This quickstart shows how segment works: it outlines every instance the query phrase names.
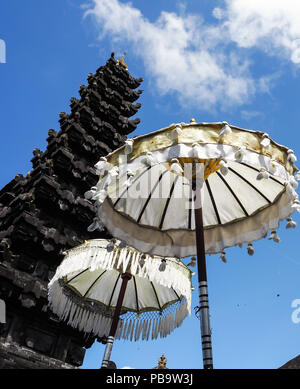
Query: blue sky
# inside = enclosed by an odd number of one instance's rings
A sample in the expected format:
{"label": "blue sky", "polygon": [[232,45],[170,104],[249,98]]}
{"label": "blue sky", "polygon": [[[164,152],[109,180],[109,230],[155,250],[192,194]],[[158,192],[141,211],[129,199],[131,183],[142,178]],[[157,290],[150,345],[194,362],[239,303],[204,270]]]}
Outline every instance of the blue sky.
{"label": "blue sky", "polygon": [[[45,149],[47,133],[50,128],[58,129],[58,114],[62,111],[69,112],[69,98],[78,96],[79,84],[86,84],[87,74],[106,62],[112,50],[119,56],[125,51],[130,74],[143,78],[140,116],[141,122],[135,135],[146,133],[177,122],[188,122],[192,117],[199,121],[225,121],[241,127],[267,132],[276,141],[291,148],[300,156],[299,124],[300,60],[300,5],[292,0],[219,0],[185,1],[163,0],[157,1],[133,0],[130,4],[120,0],[66,0],[38,1],[5,0],[0,4],[0,38],[6,43],[6,63],[0,63],[1,112],[0,119],[1,136],[0,157],[1,168],[0,183],[2,187],[18,173],[26,174],[31,168],[32,148]],[[214,363],[216,368],[277,368],[300,353],[300,325],[292,322],[292,301],[300,297],[299,229],[287,230],[283,221],[278,232],[282,241],[278,244],[264,239],[254,244],[255,254],[250,258],[245,249],[235,248],[227,250],[227,264],[222,263],[218,255],[207,256]],[[167,338],[151,342],[116,341],[112,356],[118,367],[152,368],[163,351],[168,359],[168,368],[202,368],[199,322],[193,314]],[[87,351],[83,368],[99,368],[105,346],[97,344]],[[197,305],[197,291],[193,297],[193,306]],[[299,214],[295,214],[294,219],[299,224]]]}

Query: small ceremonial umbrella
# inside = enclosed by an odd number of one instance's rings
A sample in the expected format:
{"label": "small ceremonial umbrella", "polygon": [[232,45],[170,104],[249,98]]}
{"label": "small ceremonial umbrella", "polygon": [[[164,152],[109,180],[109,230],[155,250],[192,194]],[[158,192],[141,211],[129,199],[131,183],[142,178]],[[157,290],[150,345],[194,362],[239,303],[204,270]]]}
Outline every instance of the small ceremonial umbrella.
{"label": "small ceremonial umbrella", "polygon": [[180,325],[190,311],[191,303],[191,270],[176,258],[165,258],[143,254],[130,247],[126,247],[119,241],[100,239],[94,239],[67,251],[65,258],[58,268],[48,287],[48,294],[49,304],[54,313],[62,320],[66,320],[68,324],[82,331],[93,334],[101,338],[108,337],[106,349],[102,364],[102,368],[107,368],[113,343],[114,337],[133,340],[164,337]]}
{"label": "small ceremonial umbrella", "polygon": [[125,145],[100,160],[95,166],[100,176],[98,184],[86,193],[86,198],[94,200],[98,209],[99,223],[103,223],[112,235],[141,251],[156,255],[182,257],[197,255],[203,359],[205,368],[213,368],[208,305],[208,296],[205,253],[221,253],[221,260],[226,261],[224,248],[248,243],[248,252],[251,256],[254,251],[252,242],[262,238],[271,230],[270,240],[280,241],[276,231],[281,220],[287,218],[287,228],[294,228],[295,224],[290,217],[295,209],[299,210],[298,196],[295,190],[298,184],[299,174],[294,164],[296,160],[294,151],[278,144],[271,139],[267,133],[242,129],[225,123],[197,123],[193,120],[188,124],[184,123],[176,124],[155,132],[127,140]]}

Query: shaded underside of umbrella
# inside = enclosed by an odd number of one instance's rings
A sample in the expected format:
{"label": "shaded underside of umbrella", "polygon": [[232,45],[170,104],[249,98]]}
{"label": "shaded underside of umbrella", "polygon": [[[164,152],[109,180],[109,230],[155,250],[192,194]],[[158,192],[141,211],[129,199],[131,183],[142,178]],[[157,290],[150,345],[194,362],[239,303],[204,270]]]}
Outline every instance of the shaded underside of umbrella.
{"label": "shaded underside of umbrella", "polygon": [[164,258],[166,266],[165,271],[159,271],[162,258],[145,255],[141,258],[142,254],[128,247],[120,249],[116,243],[113,247],[108,240],[98,239],[89,242],[67,252],[66,256],[49,285],[49,302],[52,309],[62,320],[66,320],[71,326],[88,333],[90,332],[100,337],[108,336],[117,304],[122,284],[122,274],[127,273],[133,275],[128,282],[122,304],[116,338],[122,338],[134,340],[164,337],[181,324],[185,317],[190,312],[191,296],[191,272],[180,260],[173,258]]}
{"label": "shaded underside of umbrella", "polygon": [[[297,199],[293,174],[297,170],[289,160],[288,149],[271,141],[268,147],[262,147],[260,143],[265,138],[261,133],[234,128],[227,138],[220,140],[218,135],[223,125],[181,125],[182,134],[174,137],[173,127],[134,139],[131,153],[124,156],[124,146],[107,157],[111,169],[118,167],[118,174],[113,181],[109,171],[102,176],[93,195],[97,206],[97,195],[105,190],[107,197],[99,203],[98,211],[99,217],[113,236],[125,241],[139,250],[154,254],[184,257],[196,254],[194,203],[190,171],[192,161],[205,165],[205,180],[201,192],[206,253],[218,253],[231,246],[255,241],[265,236],[269,230],[277,229],[281,220],[290,216],[293,212],[293,201]],[[178,164],[183,171],[172,169],[172,158],[177,158]],[[147,164],[146,150],[151,150],[151,155],[147,157],[153,159]],[[128,171],[133,172],[128,185]]]}

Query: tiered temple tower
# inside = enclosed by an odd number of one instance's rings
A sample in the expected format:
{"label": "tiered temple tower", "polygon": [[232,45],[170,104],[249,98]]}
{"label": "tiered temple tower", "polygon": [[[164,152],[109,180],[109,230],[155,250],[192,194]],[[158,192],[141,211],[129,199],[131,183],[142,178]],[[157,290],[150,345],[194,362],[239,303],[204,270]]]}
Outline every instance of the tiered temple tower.
{"label": "tiered temple tower", "polygon": [[58,321],[48,308],[47,293],[47,285],[63,257],[62,252],[89,239],[107,237],[105,232],[88,232],[87,227],[91,224],[97,213],[91,203],[84,198],[84,193],[97,183],[94,165],[100,158],[123,144],[127,135],[136,129],[139,119],[129,120],[140,108],[140,103],[133,104],[139,97],[142,91],[137,89],[143,80],[134,78],[129,73],[123,59],[116,61],[112,52],[111,58],[93,74],[88,74],[88,86],[81,85],[79,92],[81,99],[71,98],[71,113],[60,113],[60,132],[49,129],[46,152],[34,148],[32,162],[32,169],[25,178],[20,173],[0,191],[0,299],[4,300],[6,305],[6,324],[0,324],[0,368],[74,368],[82,364],[86,348],[90,347],[95,339],[87,336]]}

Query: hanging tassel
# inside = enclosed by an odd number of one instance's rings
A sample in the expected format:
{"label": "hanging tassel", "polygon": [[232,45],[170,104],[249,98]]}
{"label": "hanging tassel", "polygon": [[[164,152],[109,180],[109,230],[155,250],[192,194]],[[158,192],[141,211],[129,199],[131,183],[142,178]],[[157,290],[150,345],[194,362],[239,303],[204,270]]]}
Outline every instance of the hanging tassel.
{"label": "hanging tassel", "polygon": [[121,338],[122,337],[124,340],[126,337],[127,330],[128,324],[128,320],[125,320],[124,323],[122,330]]}
{"label": "hanging tassel", "polygon": [[295,155],[293,150],[291,149],[290,148],[287,152],[288,156],[287,154],[287,160],[292,164],[294,164],[297,160],[296,156]]}
{"label": "hanging tassel", "polygon": [[294,197],[296,193],[294,189],[290,183],[289,182],[285,182],[285,186],[287,194],[291,196],[292,197]]}
{"label": "hanging tassel", "polygon": [[108,194],[107,194],[106,190],[103,189],[96,193],[96,194],[92,199],[96,201],[96,205],[101,206],[102,204],[105,200]]}
{"label": "hanging tassel", "polygon": [[134,143],[133,139],[128,139],[125,141],[125,145],[124,150],[125,154],[130,154],[132,152],[133,148],[133,143]]}
{"label": "hanging tassel", "polygon": [[289,182],[291,186],[295,189],[297,189],[298,185],[298,183],[294,177],[295,176],[290,176]]}
{"label": "hanging tassel", "polygon": [[142,254],[139,260],[140,261],[138,261],[140,266],[143,267],[145,264],[146,255],[144,254]]}
{"label": "hanging tassel", "polygon": [[96,169],[96,173],[101,176],[107,171],[110,169],[110,163],[108,163],[106,157],[101,157],[98,163],[97,162],[94,166]]}
{"label": "hanging tassel", "polygon": [[152,152],[147,152],[145,158],[142,159],[142,162],[147,166],[152,166],[156,164],[157,162],[153,155],[152,156]]}
{"label": "hanging tassel", "polygon": [[227,263],[227,261],[225,257],[225,251],[222,251],[221,254],[220,259],[225,263]]}
{"label": "hanging tassel", "polygon": [[296,228],[297,224],[296,222],[292,220],[293,219],[289,217],[289,218],[286,219],[287,222],[286,229],[295,228]]}
{"label": "hanging tassel", "polygon": [[192,144],[192,148],[191,153],[192,158],[196,158],[199,159],[200,157],[200,153],[201,149],[200,145],[196,142]]}
{"label": "hanging tassel", "polygon": [[127,173],[127,179],[123,184],[122,186],[127,188],[131,186],[133,182],[134,173],[130,170],[128,168]]}
{"label": "hanging tassel", "polygon": [[118,247],[122,249],[126,247],[127,246],[126,242],[122,241],[121,240]]}
{"label": "hanging tassel", "polygon": [[267,179],[269,178],[269,174],[264,167],[262,167],[256,178],[258,180]]}
{"label": "hanging tassel", "polygon": [[102,230],[103,232],[105,228],[103,223],[97,218],[97,217],[93,219],[93,223],[89,226],[88,226],[87,230],[88,232],[92,232],[98,230],[101,232]]}
{"label": "hanging tassel", "polygon": [[125,250],[127,249],[123,250],[124,254],[124,259],[122,265],[123,269],[123,273],[130,271],[128,269],[128,265],[130,261],[131,257],[129,250]]}
{"label": "hanging tassel", "polygon": [[299,212],[300,212],[300,203],[298,199],[296,199],[293,201],[292,208],[294,209]]}
{"label": "hanging tassel", "polygon": [[114,177],[118,176],[119,172],[119,170],[118,166],[115,166],[110,169],[108,174],[112,177]]}
{"label": "hanging tassel", "polygon": [[276,230],[272,230],[271,233],[270,238],[269,236],[268,240],[272,240],[277,243],[281,242],[280,241],[280,239],[278,235],[277,234]]}
{"label": "hanging tassel", "polygon": [[246,148],[245,146],[241,146],[235,154],[235,158],[237,162],[241,162],[245,154]]}
{"label": "hanging tassel", "polygon": [[106,248],[108,252],[112,252],[114,249],[115,245],[115,241],[113,238],[108,244],[106,247]]}
{"label": "hanging tassel", "polygon": [[221,139],[226,135],[232,133],[232,131],[230,127],[227,122],[222,122],[223,126],[219,134],[219,138]]}
{"label": "hanging tassel", "polygon": [[166,260],[163,258],[161,261],[161,263],[158,270],[161,272],[165,271],[166,267]]}
{"label": "hanging tassel", "polygon": [[272,160],[269,163],[269,170],[268,168],[269,172],[273,175],[276,174],[277,168],[278,166],[276,161]]}
{"label": "hanging tassel", "polygon": [[268,148],[271,142],[270,143],[269,135],[266,133],[265,133],[262,135],[262,139],[260,143],[261,146],[266,149],[267,148]]}
{"label": "hanging tassel", "polygon": [[133,339],[133,337],[135,330],[135,326],[136,322],[134,320],[133,323],[131,330],[130,337],[130,341],[134,340]]}
{"label": "hanging tassel", "polygon": [[249,255],[252,256],[254,253],[254,249],[252,243],[248,243],[248,247],[247,250]]}
{"label": "hanging tassel", "polygon": [[172,164],[170,168],[170,171],[177,174],[182,174],[183,172],[183,170],[180,164],[178,159],[174,158],[171,161]]}
{"label": "hanging tassel", "polygon": [[223,176],[227,175],[228,171],[229,171],[227,163],[228,162],[224,159],[220,161],[219,164],[220,166],[221,164],[220,172],[221,170],[222,175],[225,175]]}
{"label": "hanging tassel", "polygon": [[97,191],[97,187],[93,186],[90,190],[84,193],[84,198],[88,200],[91,200],[93,198]]}
{"label": "hanging tassel", "polygon": [[172,132],[174,133],[178,136],[182,135],[183,131],[182,130],[182,126],[181,124],[177,124],[173,130]]}
{"label": "hanging tassel", "polygon": [[191,262],[186,266],[195,267],[196,263],[196,258],[194,255],[191,259]]}

